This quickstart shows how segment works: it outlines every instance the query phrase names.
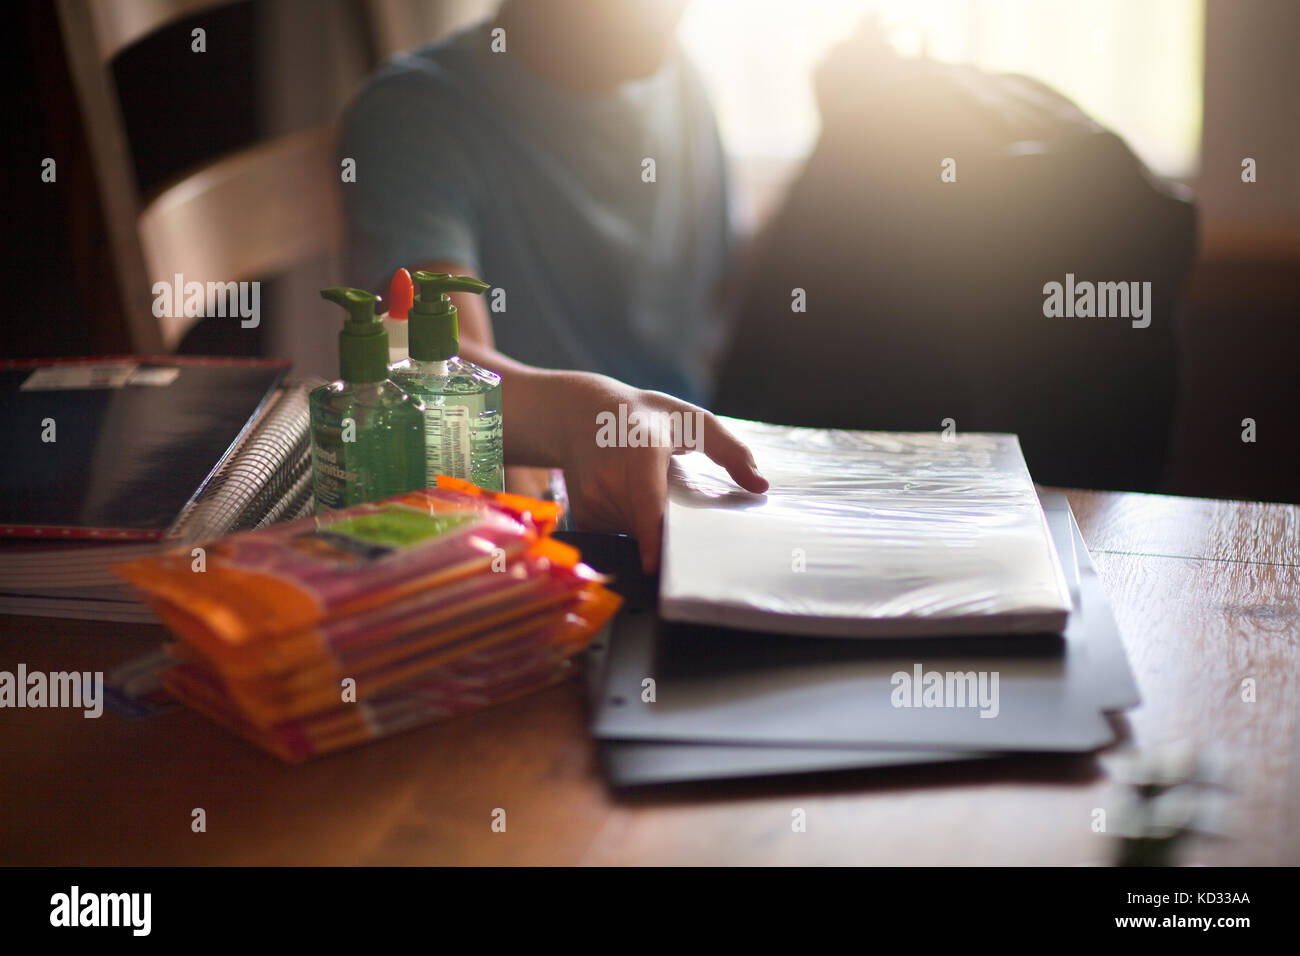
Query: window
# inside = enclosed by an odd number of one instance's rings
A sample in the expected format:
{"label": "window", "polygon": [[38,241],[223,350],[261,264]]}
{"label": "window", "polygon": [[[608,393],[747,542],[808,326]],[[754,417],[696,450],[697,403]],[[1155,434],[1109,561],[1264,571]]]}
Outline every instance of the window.
{"label": "window", "polygon": [[679,36],[710,87],[727,147],[745,175],[757,168],[789,170],[815,143],[819,122],[811,84],[813,70],[828,48],[852,32],[863,16],[878,12],[894,46],[905,55],[927,54],[943,61],[971,63],[991,71],[1027,73],[1053,86],[1104,125],[1121,135],[1156,172],[1171,177],[1189,177],[1197,171],[1200,150],[1204,21],[1204,0],[807,0],[692,0],[681,23]]}

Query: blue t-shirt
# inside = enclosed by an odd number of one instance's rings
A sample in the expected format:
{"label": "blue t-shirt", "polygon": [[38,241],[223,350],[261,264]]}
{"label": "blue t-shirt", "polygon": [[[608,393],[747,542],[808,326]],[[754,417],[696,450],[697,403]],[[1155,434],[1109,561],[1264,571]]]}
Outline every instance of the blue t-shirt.
{"label": "blue t-shirt", "polygon": [[[348,281],[381,292],[396,269],[439,260],[463,263],[504,293],[505,310],[491,313],[496,346],[509,356],[537,366],[602,372],[633,384],[702,402],[708,385],[706,357],[721,329],[713,300],[730,252],[725,164],[716,124],[701,83],[679,49],[655,75],[594,96],[556,89],[527,70],[510,52],[492,53],[490,29],[486,23],[394,60],[372,77],[344,115],[340,155],[356,160],[356,182],[343,184],[348,226]],[[647,158],[654,161],[652,182],[647,182]]]}

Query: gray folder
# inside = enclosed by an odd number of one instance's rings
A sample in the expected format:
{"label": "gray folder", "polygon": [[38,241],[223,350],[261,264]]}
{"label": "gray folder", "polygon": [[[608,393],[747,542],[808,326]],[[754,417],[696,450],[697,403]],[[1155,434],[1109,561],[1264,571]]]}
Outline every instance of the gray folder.
{"label": "gray folder", "polygon": [[[664,623],[650,609],[631,607],[617,619],[591,670],[592,733],[602,741],[602,759],[612,781],[618,784],[890,765],[968,758],[1004,751],[1084,752],[1104,746],[1114,738],[1106,713],[1135,706],[1140,698],[1103,590],[1063,495],[1049,495],[1042,500],[1075,607],[1064,635],[860,641],[775,635]],[[918,663],[924,671],[999,673],[997,717],[984,718],[977,707],[895,707],[896,673],[914,672]],[[643,701],[646,677],[654,680],[654,702]]]}

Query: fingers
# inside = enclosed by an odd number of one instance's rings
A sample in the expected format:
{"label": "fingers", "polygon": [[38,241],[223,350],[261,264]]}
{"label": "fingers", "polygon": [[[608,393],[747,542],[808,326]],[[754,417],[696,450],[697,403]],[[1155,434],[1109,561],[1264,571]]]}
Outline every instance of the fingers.
{"label": "fingers", "polygon": [[631,529],[637,540],[643,569],[648,574],[657,570],[659,565],[662,533],[662,521],[667,491],[668,456],[659,455],[645,456],[629,469],[627,476],[628,499],[631,510]]}
{"label": "fingers", "polygon": [[769,483],[759,472],[752,454],[747,446],[728,431],[713,414],[708,414],[705,419],[705,433],[702,451],[713,461],[727,470],[732,479],[743,488],[754,493],[762,493],[768,491]]}

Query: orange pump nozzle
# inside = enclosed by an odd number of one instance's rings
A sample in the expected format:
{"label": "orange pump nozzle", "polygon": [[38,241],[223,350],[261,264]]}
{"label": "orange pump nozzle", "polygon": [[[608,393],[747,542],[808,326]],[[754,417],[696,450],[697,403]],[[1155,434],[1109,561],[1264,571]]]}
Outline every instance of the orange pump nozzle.
{"label": "orange pump nozzle", "polygon": [[387,316],[393,319],[406,320],[414,299],[414,289],[411,275],[404,267],[396,271],[390,284]]}

